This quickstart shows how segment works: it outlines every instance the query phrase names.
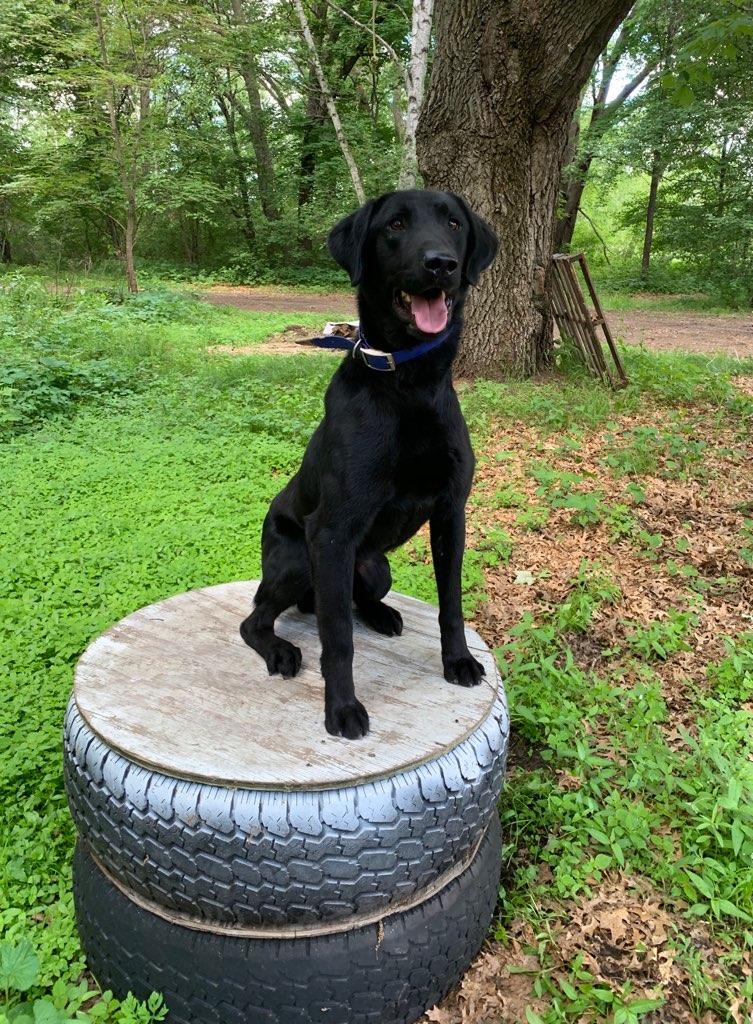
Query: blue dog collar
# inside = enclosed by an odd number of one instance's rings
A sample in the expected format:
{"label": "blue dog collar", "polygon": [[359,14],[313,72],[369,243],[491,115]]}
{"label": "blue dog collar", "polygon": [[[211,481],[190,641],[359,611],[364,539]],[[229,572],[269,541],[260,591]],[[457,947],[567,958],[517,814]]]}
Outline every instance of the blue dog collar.
{"label": "blue dog collar", "polygon": [[358,354],[369,368],[383,372],[391,372],[396,370],[397,366],[421,357],[442,345],[450,335],[452,328],[448,328],[437,337],[414,347],[393,352],[386,352],[368,347],[366,337],[360,329],[355,340],[335,335],[315,338],[311,341],[316,347],[349,351],[354,359]]}

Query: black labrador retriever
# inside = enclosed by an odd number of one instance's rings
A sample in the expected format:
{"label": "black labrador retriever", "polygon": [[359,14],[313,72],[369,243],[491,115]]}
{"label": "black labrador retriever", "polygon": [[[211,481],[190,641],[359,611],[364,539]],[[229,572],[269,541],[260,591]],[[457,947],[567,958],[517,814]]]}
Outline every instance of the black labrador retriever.
{"label": "black labrador retriever", "polygon": [[328,733],[354,739],[368,733],[369,716],[354,694],[352,605],[368,626],[389,637],[402,633],[401,615],[382,600],[392,585],[386,553],[405,542],[428,520],[439,601],[439,620],[445,679],[465,687],[477,684],[485,671],[466,646],[461,604],[461,572],[465,538],[465,506],[472,480],[475,458],[450,375],[458,347],[466,292],[494,258],[498,242],[492,230],[459,196],[443,192],[412,190],[385,194],[339,222],[328,236],[329,251],[358,288],[361,339],[336,371],[325,395],[325,415],[311,439],[298,472],[272,502],[262,532],[262,578],[251,614],[239,627],[244,641],[264,658],[270,674],[295,675],[301,667],[301,650],[274,633],[275,619],[292,604],[316,613],[322,647],[321,668],[325,683],[325,725]]}

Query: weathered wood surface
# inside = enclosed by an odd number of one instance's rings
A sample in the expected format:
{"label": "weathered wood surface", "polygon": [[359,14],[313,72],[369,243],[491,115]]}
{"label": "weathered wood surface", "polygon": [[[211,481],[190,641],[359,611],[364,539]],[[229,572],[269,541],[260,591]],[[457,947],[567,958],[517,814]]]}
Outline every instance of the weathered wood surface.
{"label": "weathered wood surface", "polygon": [[476,632],[466,629],[469,647],[487,670],[481,685],[466,690],[443,679],[436,608],[403,595],[389,594],[389,602],[400,610],[405,623],[402,637],[382,638],[356,620],[354,671],[357,694],[370,712],[371,732],[363,740],[351,741],[326,735],[323,719],[324,684],[319,671],[320,646],[314,617],[291,610],[277,620],[278,633],[302,648],[304,665],[296,678],[270,677],[261,658],[244,644],[237,629],[250,608],[256,582],[235,582],[181,594],[129,615],[92,643],[77,664],[74,695],[85,721],[108,745],[143,765],[176,777],[240,786],[281,789],[328,788],[392,775],[433,758],[466,738],[489,713],[500,684],[494,659]]}

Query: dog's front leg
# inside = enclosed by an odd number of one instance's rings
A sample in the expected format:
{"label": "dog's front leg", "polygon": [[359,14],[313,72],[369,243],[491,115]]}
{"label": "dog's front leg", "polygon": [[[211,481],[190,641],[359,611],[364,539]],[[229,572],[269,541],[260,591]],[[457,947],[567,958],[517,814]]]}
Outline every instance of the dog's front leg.
{"label": "dog's front leg", "polygon": [[352,602],[355,561],[355,542],[344,527],[319,526],[313,518],[307,525],[307,535],[313,575],[317,621],[322,648],[321,668],[325,683],[325,727],[330,734],[355,739],[365,735],[369,728],[369,719],[365,707],[356,699],[352,672],[353,654],[353,625]]}
{"label": "dog's front leg", "polygon": [[448,681],[464,686],[477,685],[485,673],[484,668],[469,652],[465,636],[462,608],[461,576],[465,541],[465,514],[464,503],[459,499],[449,497],[438,502],[430,518],[431,546],[439,600],[439,617],[444,675]]}

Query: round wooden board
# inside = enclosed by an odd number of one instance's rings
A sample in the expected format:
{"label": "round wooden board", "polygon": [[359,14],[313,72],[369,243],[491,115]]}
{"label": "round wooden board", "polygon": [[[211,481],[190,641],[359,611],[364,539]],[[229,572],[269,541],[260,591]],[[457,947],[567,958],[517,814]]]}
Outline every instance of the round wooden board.
{"label": "round wooden board", "polygon": [[79,661],[75,677],[75,699],[87,724],[106,744],[140,764],[175,777],[225,785],[284,790],[331,788],[389,776],[432,759],[465,739],[487,717],[501,684],[493,656],[476,632],[466,629],[469,648],[485,667],[486,677],[477,688],[460,688],[443,679],[436,607],[393,592],[387,600],[401,611],[405,625],[402,637],[384,638],[354,620],[356,693],[370,712],[371,732],[357,742],[329,736],[324,730],[324,686],[319,667],[320,645],[314,616],[291,610],[279,617],[276,630],[303,650],[303,667],[295,678],[270,677],[262,659],[243,643],[237,627],[249,611],[257,582],[229,583],[181,594],[140,610],[120,621],[90,645]]}

